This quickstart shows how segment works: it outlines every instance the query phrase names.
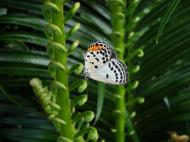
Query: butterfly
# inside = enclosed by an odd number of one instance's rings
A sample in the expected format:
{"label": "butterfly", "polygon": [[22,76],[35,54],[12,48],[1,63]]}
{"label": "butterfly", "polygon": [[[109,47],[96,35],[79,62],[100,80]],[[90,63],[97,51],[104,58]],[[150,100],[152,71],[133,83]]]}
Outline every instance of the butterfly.
{"label": "butterfly", "polygon": [[105,43],[100,41],[96,41],[90,45],[85,56],[83,57],[85,58],[84,73],[85,78],[91,78],[91,79],[106,83],[111,84],[119,85],[120,84],[126,84],[128,80],[128,71],[127,66],[118,59],[115,50],[109,45]]}

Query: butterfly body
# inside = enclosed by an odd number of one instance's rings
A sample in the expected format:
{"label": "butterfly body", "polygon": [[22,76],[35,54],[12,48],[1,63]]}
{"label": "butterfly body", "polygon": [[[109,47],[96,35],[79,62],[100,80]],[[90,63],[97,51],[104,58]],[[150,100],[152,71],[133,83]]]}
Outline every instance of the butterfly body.
{"label": "butterfly body", "polygon": [[86,78],[90,78],[95,80],[111,84],[124,84],[127,82],[128,78],[128,74],[126,65],[121,62],[117,57],[116,53],[112,47],[107,44],[103,42],[98,41],[94,43],[93,43],[89,46],[88,50],[85,56],[85,64],[84,73]]}

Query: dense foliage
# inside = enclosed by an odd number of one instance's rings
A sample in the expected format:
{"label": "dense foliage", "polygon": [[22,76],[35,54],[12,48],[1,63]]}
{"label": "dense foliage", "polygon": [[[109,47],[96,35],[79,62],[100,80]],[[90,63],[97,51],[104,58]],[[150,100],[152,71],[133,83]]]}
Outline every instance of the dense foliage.
{"label": "dense foliage", "polygon": [[[166,14],[171,5],[172,1],[162,0],[126,0],[124,5],[118,5],[123,7],[120,17],[124,16],[124,28],[119,31],[124,33],[122,51],[114,47],[119,52],[123,54],[118,56],[127,64],[129,70],[130,76],[128,85],[124,86],[126,94],[124,94],[126,111],[125,114],[126,120],[125,141],[144,142],[150,142],[168,141],[169,137],[167,133],[173,130],[181,134],[185,134],[190,135],[190,128],[189,124],[190,116],[190,90],[189,86],[190,80],[190,24],[190,2],[187,0],[180,1],[177,7],[172,14],[161,34],[157,46],[156,40],[161,22]],[[29,83],[32,78],[36,77],[40,78],[44,86],[50,86],[52,79],[48,72],[48,65],[51,59],[48,56],[46,49],[48,39],[44,32],[45,27],[48,22],[42,13],[43,1],[33,0],[1,0],[0,7],[0,44],[1,42],[0,54],[0,141],[36,142],[55,141],[59,133],[51,122],[42,108],[42,103],[35,95]],[[80,0],[80,7],[74,16],[69,17],[64,27],[65,34],[77,23],[80,23],[80,29],[66,40],[65,47],[69,49],[74,41],[79,40],[80,42],[78,46],[73,53],[68,55],[68,68],[79,63],[84,63],[82,53],[85,53],[88,46],[91,42],[98,40],[104,41],[114,46],[117,45],[122,46],[118,42],[114,40],[112,31],[117,30],[116,25],[118,19],[114,17],[114,11],[117,7],[112,0],[108,1],[96,0]],[[103,108],[98,107],[99,112],[102,108],[102,113],[97,123],[93,126],[97,129],[99,136],[99,140],[114,141],[115,137],[115,121],[120,120],[115,117],[114,111],[116,98],[114,92],[116,87],[113,85],[104,85],[92,80],[88,80],[88,90],[85,91],[85,95],[88,94],[88,99],[85,105],[76,108],[74,112],[83,112],[91,110],[96,112],[97,100],[101,104],[103,100],[98,94],[104,95],[104,100]],[[83,80],[83,76],[72,73],[69,76],[69,84],[76,80]],[[70,1],[64,4],[64,14],[66,15],[73,6],[75,1]],[[70,98],[73,99],[80,95],[75,86],[69,90]],[[103,89],[98,93],[97,89]],[[93,125],[92,121],[89,125]],[[123,92],[121,90],[116,92]]]}

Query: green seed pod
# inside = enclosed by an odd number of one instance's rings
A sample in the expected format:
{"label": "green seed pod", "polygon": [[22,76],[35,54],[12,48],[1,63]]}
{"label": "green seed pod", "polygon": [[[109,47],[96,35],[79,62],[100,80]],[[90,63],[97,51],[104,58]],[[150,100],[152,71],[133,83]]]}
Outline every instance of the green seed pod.
{"label": "green seed pod", "polygon": [[87,129],[89,129],[88,135],[88,139],[91,140],[97,141],[95,140],[97,140],[99,136],[97,130],[95,128],[91,127]]}
{"label": "green seed pod", "polygon": [[90,128],[85,128],[79,131],[75,136],[76,138],[82,136],[86,135],[87,133],[87,138],[88,140],[92,140],[97,141],[97,140],[99,136],[97,130],[93,127],[88,127]]}
{"label": "green seed pod", "polygon": [[113,133],[116,133],[118,131],[114,128],[112,128],[109,130]]}
{"label": "green seed pod", "polygon": [[129,38],[133,37],[134,36],[134,32],[130,32],[129,34]]}
{"label": "green seed pod", "polygon": [[134,82],[133,83],[131,87],[133,90],[137,88],[139,84],[139,81],[137,80]]}
{"label": "green seed pod", "polygon": [[63,84],[57,81],[53,81],[52,84],[54,87],[54,89],[55,87],[58,92],[58,89],[65,90],[67,90],[67,87]]}
{"label": "green seed pod", "polygon": [[88,96],[86,95],[82,95],[75,97],[71,102],[72,106],[75,107],[77,105],[81,106],[85,104],[87,100]]}
{"label": "green seed pod", "polygon": [[57,72],[58,70],[61,71],[65,71],[65,66],[59,62],[55,61],[53,61],[51,62],[52,66],[54,66]]}
{"label": "green seed pod", "polygon": [[140,58],[144,56],[144,53],[142,49],[138,49],[138,57]]}
{"label": "green seed pod", "polygon": [[129,134],[130,136],[135,134],[135,130],[134,132],[133,130],[129,132]]}
{"label": "green seed pod", "polygon": [[78,63],[80,64],[76,64],[72,66],[69,73],[71,74],[72,73],[76,73],[74,74],[80,75],[82,73],[84,66],[82,63]]}
{"label": "green seed pod", "polygon": [[78,88],[78,92],[81,93],[85,91],[87,87],[87,81],[86,80],[82,80],[81,84]]}
{"label": "green seed pod", "polygon": [[140,67],[141,66],[137,65],[133,68],[132,73],[137,73],[140,69]]}
{"label": "green seed pod", "polygon": [[66,125],[66,122],[63,120],[52,115],[51,114],[48,118],[50,119],[48,120],[51,120],[57,123],[64,125]]}
{"label": "green seed pod", "polygon": [[48,69],[49,73],[51,76],[52,77],[55,79],[56,77],[56,73],[58,70],[61,71],[65,71],[65,66],[62,64],[56,61],[51,61],[48,66]]}
{"label": "green seed pod", "polygon": [[77,103],[80,107],[81,106],[83,105],[87,102],[88,96],[86,95],[82,95],[80,96],[79,97]]}
{"label": "green seed pod", "polygon": [[134,118],[136,116],[136,112],[134,110],[130,115],[131,118]]}
{"label": "green seed pod", "polygon": [[87,111],[83,113],[84,117],[84,120],[87,122],[89,122],[93,120],[95,115],[94,116],[94,112],[90,111]]}
{"label": "green seed pod", "polygon": [[125,17],[123,13],[120,12],[116,14],[120,19],[124,19]]}
{"label": "green seed pod", "polygon": [[47,2],[43,5],[42,9],[42,13],[46,20],[50,23],[52,23],[52,19],[54,14],[59,12],[59,9],[56,4],[55,4],[51,2]]}
{"label": "green seed pod", "polygon": [[48,103],[52,108],[56,110],[60,110],[62,108],[57,104],[52,102],[48,102]]}
{"label": "green seed pod", "polygon": [[33,88],[35,95],[40,98],[42,93],[44,93],[44,88],[43,88],[41,80],[40,80],[37,78],[32,78],[34,79],[30,80],[30,84]]}
{"label": "green seed pod", "polygon": [[139,22],[140,18],[138,15],[137,17],[135,17],[134,21],[135,23]]}
{"label": "green seed pod", "polygon": [[77,91],[81,93],[86,90],[87,86],[87,81],[85,80],[78,80],[74,82],[70,85],[70,86],[69,90],[71,91],[75,91],[73,90],[77,89]]}
{"label": "green seed pod", "polygon": [[73,117],[73,122],[76,123],[77,123],[77,122],[82,120],[83,121],[89,122],[93,120],[94,118],[94,112],[90,111],[86,111],[86,112],[79,113]]}
{"label": "green seed pod", "polygon": [[80,7],[80,3],[78,2],[76,2],[73,6],[67,13],[65,17],[64,22],[66,22],[73,17],[79,8]]}
{"label": "green seed pod", "polygon": [[82,73],[84,66],[82,63],[79,63],[77,68],[76,68],[74,72],[76,73],[74,74],[80,75]]}
{"label": "green seed pod", "polygon": [[33,87],[41,86],[42,85],[41,81],[37,78],[32,78],[30,81],[30,85]]}
{"label": "green seed pod", "polygon": [[77,31],[78,31],[78,30],[80,27],[80,23],[76,23],[68,32],[65,37],[65,41],[66,40]]}
{"label": "green seed pod", "polygon": [[44,105],[48,105],[48,103],[50,100],[50,98],[48,94],[46,93],[41,93],[41,94],[40,98],[42,102]]}
{"label": "green seed pod", "polygon": [[117,94],[115,94],[112,96],[116,99],[121,99],[121,95]]}
{"label": "green seed pod", "polygon": [[113,110],[113,115],[120,115],[121,113],[122,112],[118,109],[114,109],[116,110]]}
{"label": "green seed pod", "polygon": [[45,33],[46,37],[50,40],[53,40],[59,38],[61,35],[62,37],[62,32],[60,28],[57,26],[53,24],[48,24],[45,28]]}
{"label": "green seed pod", "polygon": [[56,42],[52,42],[52,41],[48,43],[47,46],[47,50],[48,56],[49,56],[51,60],[55,59],[55,50],[56,50],[62,53],[62,54],[66,53],[66,48],[61,44]]}
{"label": "green seed pod", "polygon": [[137,99],[138,103],[143,104],[145,102],[145,98],[143,97],[137,97]]}
{"label": "green seed pod", "polygon": [[52,112],[52,110],[50,106],[46,106],[45,109],[46,113],[51,114]]}
{"label": "green seed pod", "polygon": [[75,40],[70,48],[68,49],[67,54],[68,55],[72,54],[73,51],[77,48],[79,44],[79,40]]}

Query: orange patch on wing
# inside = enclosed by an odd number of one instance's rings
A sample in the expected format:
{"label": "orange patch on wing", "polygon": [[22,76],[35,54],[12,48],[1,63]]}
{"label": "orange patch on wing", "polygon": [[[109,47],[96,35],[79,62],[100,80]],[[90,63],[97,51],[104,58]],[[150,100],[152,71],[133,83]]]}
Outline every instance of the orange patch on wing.
{"label": "orange patch on wing", "polygon": [[103,48],[101,47],[103,46],[97,45],[98,46],[94,45],[92,46],[87,50],[91,52],[92,51],[96,51]]}

